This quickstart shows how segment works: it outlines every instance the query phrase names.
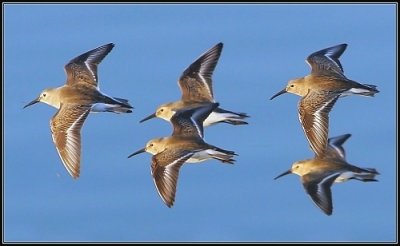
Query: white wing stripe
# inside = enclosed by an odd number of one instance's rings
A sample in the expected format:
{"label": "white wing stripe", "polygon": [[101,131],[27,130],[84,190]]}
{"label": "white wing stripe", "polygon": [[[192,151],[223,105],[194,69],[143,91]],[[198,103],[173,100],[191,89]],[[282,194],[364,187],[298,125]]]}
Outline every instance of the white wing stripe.
{"label": "white wing stripe", "polygon": [[200,78],[203,83],[203,85],[207,90],[210,96],[211,95],[212,95],[210,88],[206,80],[203,75],[203,63],[202,66],[200,69],[200,73],[198,74]]}
{"label": "white wing stripe", "polygon": [[317,192],[320,196],[324,198],[324,201],[326,197],[323,188],[325,186],[325,182],[331,178],[332,177],[337,175],[337,173],[332,173],[334,174],[329,175],[324,178],[319,182],[317,188],[318,186]]}
{"label": "white wing stripe", "polygon": [[90,62],[89,64],[88,61],[85,61],[84,63],[90,73],[92,74],[93,78],[94,81],[97,82],[96,76],[90,66]]}
{"label": "white wing stripe", "polygon": [[194,126],[195,126],[199,136],[202,138],[203,138],[203,135],[200,129],[198,124],[197,123],[195,119],[192,118],[194,117],[190,117],[190,119]]}

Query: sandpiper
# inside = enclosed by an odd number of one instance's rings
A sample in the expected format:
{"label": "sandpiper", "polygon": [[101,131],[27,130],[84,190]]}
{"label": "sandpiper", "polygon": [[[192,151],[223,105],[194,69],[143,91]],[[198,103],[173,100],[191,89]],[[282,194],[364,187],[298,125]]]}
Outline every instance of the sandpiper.
{"label": "sandpiper", "polygon": [[326,151],[327,154],[323,157],[320,156],[313,159],[304,160],[293,163],[291,169],[274,178],[277,179],[288,174],[293,173],[298,175],[301,177],[301,181],[306,191],[310,196],[315,204],[325,213],[328,215],[332,214],[333,207],[332,202],[331,187],[334,182],[344,182],[353,179],[365,182],[376,181],[375,176],[379,174],[375,168],[360,168],[350,164],[345,159],[345,153],[342,144],[352,135],[346,134],[333,138],[329,139],[328,151]]}
{"label": "sandpiper", "polygon": [[186,162],[194,163],[204,161],[210,159],[215,159],[225,163],[233,164],[235,152],[222,149],[207,143],[203,140],[203,122],[214,109],[218,107],[219,103],[207,103],[200,106],[180,109],[172,116],[171,121],[173,125],[173,131],[172,136],[168,137],[152,139],[147,143],[145,148],[139,150],[128,156],[128,158],[140,153],[147,152],[153,154],[151,169],[151,173],[158,192],[165,204],[169,207],[173,205],[175,198],[176,188],[180,167]]}
{"label": "sandpiper", "polygon": [[[181,100],[160,105],[157,109],[155,113],[152,114],[140,121],[141,122],[157,117],[169,121],[174,113],[178,110],[190,106],[197,106],[205,102],[215,102],[213,93],[212,82],[212,75],[216,66],[223,47],[223,43],[219,43],[213,47],[202,55],[187,68],[185,69],[178,82],[182,95]],[[216,108],[203,123],[205,127],[222,122],[235,125],[249,124],[244,119],[250,116],[244,113],[237,113],[220,108]]]}
{"label": "sandpiper", "polygon": [[361,84],[345,77],[339,58],[346,48],[348,44],[342,44],[324,49],[311,54],[306,61],[311,66],[311,74],[301,78],[290,80],[287,87],[270,98],[271,100],[276,97],[287,92],[295,94],[302,97],[298,105],[299,119],[311,147],[314,152],[318,155],[322,155],[327,146],[329,118],[328,116],[330,111],[339,97],[351,95],[372,96],[379,92],[375,85]]}
{"label": "sandpiper", "polygon": [[80,131],[86,118],[90,112],[132,113],[132,107],[126,99],[107,96],[99,90],[97,70],[97,66],[112,49],[114,45],[112,42],[87,52],[71,60],[65,67],[67,78],[65,85],[57,88],[49,88],[42,91],[38,98],[27,104],[24,108],[39,102],[45,103],[58,109],[57,113],[53,117],[50,122],[53,141],[60,157],[69,174],[75,179],[79,177],[80,173],[81,139]]}

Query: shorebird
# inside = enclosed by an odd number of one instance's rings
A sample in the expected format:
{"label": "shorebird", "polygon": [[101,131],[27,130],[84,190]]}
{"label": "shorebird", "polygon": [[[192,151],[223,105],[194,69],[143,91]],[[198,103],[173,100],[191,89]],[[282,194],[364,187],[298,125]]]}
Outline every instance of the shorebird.
{"label": "shorebird", "polygon": [[[140,121],[141,122],[157,117],[169,121],[177,110],[191,106],[197,106],[206,102],[215,102],[214,97],[212,83],[212,77],[223,47],[223,43],[219,43],[203,54],[187,68],[183,72],[178,82],[182,95],[181,100],[160,105],[157,109],[155,113],[152,114]],[[234,125],[239,125],[248,124],[244,119],[250,116],[244,113],[237,113],[220,108],[216,108],[203,123],[205,127],[222,122]]]}
{"label": "shorebird", "polygon": [[365,182],[377,181],[374,177],[379,174],[375,168],[360,168],[348,163],[345,158],[345,152],[342,144],[352,135],[346,134],[334,138],[330,138],[328,148],[324,157],[319,156],[312,159],[304,160],[295,162],[289,170],[281,174],[274,179],[277,179],[288,174],[293,173],[298,175],[301,177],[301,181],[307,193],[313,201],[325,214],[330,215],[332,214],[333,207],[332,202],[331,187],[334,182],[338,183],[347,181],[353,179]]}
{"label": "shorebird", "polygon": [[375,85],[361,84],[345,77],[339,58],[347,47],[347,44],[342,44],[324,49],[311,54],[306,61],[311,66],[311,74],[301,78],[290,80],[287,87],[270,98],[271,100],[278,96],[287,92],[295,94],[302,97],[298,105],[299,119],[312,150],[318,155],[322,155],[327,147],[329,120],[329,113],[339,97],[351,95],[358,95],[371,97],[379,92]]}
{"label": "shorebird", "polygon": [[50,122],[52,137],[58,153],[68,173],[75,179],[79,177],[80,173],[81,139],[80,131],[86,118],[90,112],[132,113],[132,107],[126,99],[107,96],[99,90],[98,82],[97,67],[114,46],[112,42],[87,52],[71,60],[65,67],[67,78],[65,85],[57,88],[48,88],[42,91],[38,97],[23,107],[25,108],[39,102],[43,102],[59,110],[53,117]]}
{"label": "shorebird", "polygon": [[145,148],[139,150],[128,156],[129,158],[140,153],[147,152],[153,155],[151,167],[151,173],[158,192],[164,203],[169,207],[174,204],[177,183],[180,167],[186,162],[195,163],[204,161],[210,159],[215,159],[225,163],[233,164],[234,160],[235,152],[222,149],[207,143],[203,140],[203,122],[214,109],[218,107],[219,103],[207,103],[200,106],[180,109],[172,116],[171,121],[173,125],[173,132],[171,136],[167,137],[152,139],[147,143]]}

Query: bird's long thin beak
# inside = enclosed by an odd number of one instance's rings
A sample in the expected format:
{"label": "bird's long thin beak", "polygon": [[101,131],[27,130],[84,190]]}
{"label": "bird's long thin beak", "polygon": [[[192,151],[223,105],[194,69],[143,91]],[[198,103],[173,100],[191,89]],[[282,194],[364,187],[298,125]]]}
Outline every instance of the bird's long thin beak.
{"label": "bird's long thin beak", "polygon": [[140,121],[140,123],[141,123],[148,120],[156,117],[156,113],[154,113],[145,118]]}
{"label": "bird's long thin beak", "polygon": [[23,107],[24,108],[25,108],[32,105],[37,103],[40,102],[39,98],[37,98],[35,99]]}
{"label": "bird's long thin beak", "polygon": [[270,100],[274,99],[276,97],[287,92],[285,87],[284,89],[280,91],[270,98]]}
{"label": "bird's long thin beak", "polygon": [[292,173],[291,169],[290,171],[289,169],[288,171],[286,171],[278,176],[273,179],[275,180],[279,178],[288,174]]}
{"label": "bird's long thin beak", "polygon": [[128,156],[128,158],[129,158],[135,155],[142,153],[146,151],[145,148],[143,148],[135,152]]}

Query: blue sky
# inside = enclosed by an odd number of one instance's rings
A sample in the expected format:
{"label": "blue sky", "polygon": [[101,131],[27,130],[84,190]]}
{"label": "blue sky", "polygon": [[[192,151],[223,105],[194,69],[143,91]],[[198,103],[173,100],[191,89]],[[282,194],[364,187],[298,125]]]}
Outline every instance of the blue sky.
{"label": "blue sky", "polygon": [[[136,5],[130,4],[108,5],[12,5],[3,5],[4,22],[3,53],[4,122],[3,175],[3,240],[8,242],[89,241],[125,242],[184,241],[308,242],[312,241],[389,242],[397,239],[396,160],[396,6],[392,4],[294,5],[283,4],[231,5]],[[339,99],[330,115],[330,137],[351,132],[352,136],[345,144],[348,162],[361,167],[374,167],[381,173],[376,184],[351,181],[332,186],[334,209],[332,216],[325,216],[306,194],[297,175],[290,175],[278,180],[272,179],[289,168],[293,162],[314,157],[308,145],[297,116],[298,95],[286,94],[270,101],[270,97],[286,86],[288,80],[307,75],[310,70],[304,59],[312,52],[346,42],[347,49],[340,59],[346,76],[361,83],[377,85],[380,92],[373,98],[354,96]],[[185,68],[198,56],[219,42],[225,43],[222,54],[213,76],[215,97],[224,109],[250,114],[248,126],[217,125],[205,129],[205,139],[208,143],[239,153],[235,165],[225,165],[213,160],[201,163],[184,165],[181,169],[175,203],[171,209],[165,206],[156,191],[150,173],[151,155],[146,153],[127,159],[128,155],[144,146],[149,139],[171,135],[170,124],[158,118],[139,125],[139,120],[150,114],[162,103],[178,100],[180,96],[177,80]],[[49,121],[57,110],[42,103],[23,109],[24,105],[37,97],[44,88],[62,86],[65,80],[64,65],[76,56],[110,41],[116,45],[99,66],[100,89],[108,95],[129,99],[135,108],[133,114],[119,115],[108,113],[90,114],[82,128],[82,145],[81,178],[73,180],[62,165],[52,141]]]}

